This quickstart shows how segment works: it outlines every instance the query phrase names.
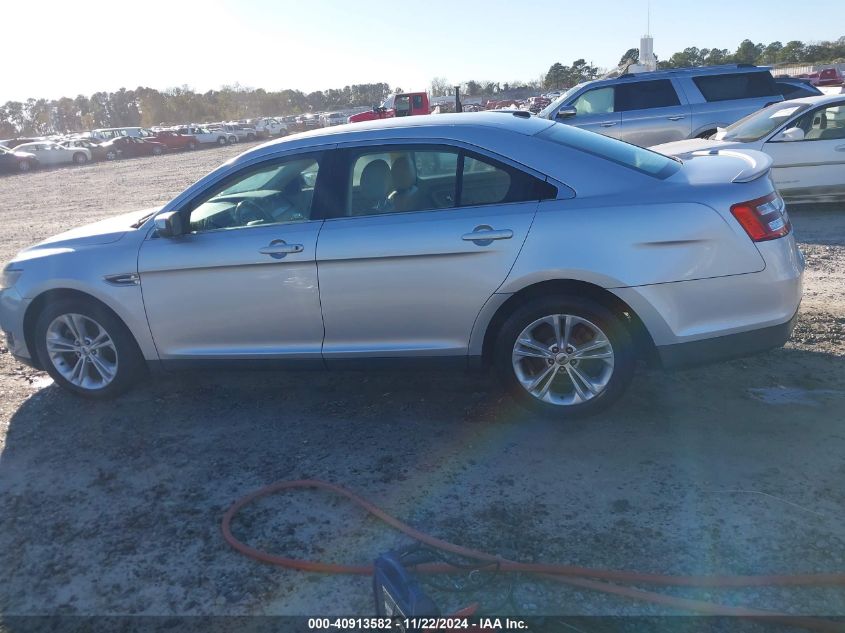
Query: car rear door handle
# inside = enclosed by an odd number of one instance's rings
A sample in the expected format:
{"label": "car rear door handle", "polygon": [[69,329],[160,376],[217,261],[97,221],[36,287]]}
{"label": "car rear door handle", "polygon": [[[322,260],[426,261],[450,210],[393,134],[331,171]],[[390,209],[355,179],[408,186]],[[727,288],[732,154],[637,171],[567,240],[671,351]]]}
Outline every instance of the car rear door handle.
{"label": "car rear door handle", "polygon": [[683,115],[675,115],[667,117],[669,121],[677,121],[685,118],[685,116]]}
{"label": "car rear door handle", "polygon": [[269,255],[274,258],[279,259],[290,253],[301,253],[304,249],[303,244],[289,244],[281,240],[272,240],[269,245],[259,249],[259,253]]}
{"label": "car rear door handle", "polygon": [[600,124],[602,128],[603,127],[611,127],[615,125],[615,122],[604,122]]}
{"label": "car rear door handle", "polygon": [[491,226],[483,225],[475,228],[472,232],[464,234],[461,239],[465,241],[471,241],[479,245],[487,245],[496,240],[512,239],[513,235],[513,231],[509,229],[499,230],[494,230]]}

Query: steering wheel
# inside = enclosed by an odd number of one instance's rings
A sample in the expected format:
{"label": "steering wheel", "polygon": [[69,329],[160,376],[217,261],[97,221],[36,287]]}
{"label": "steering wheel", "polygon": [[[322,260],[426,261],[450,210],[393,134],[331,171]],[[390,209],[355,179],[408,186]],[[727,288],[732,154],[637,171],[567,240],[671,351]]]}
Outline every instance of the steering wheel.
{"label": "steering wheel", "polygon": [[254,200],[246,198],[237,203],[234,214],[237,226],[247,226],[250,222],[261,221],[268,223],[274,223],[277,221],[263,207]]}

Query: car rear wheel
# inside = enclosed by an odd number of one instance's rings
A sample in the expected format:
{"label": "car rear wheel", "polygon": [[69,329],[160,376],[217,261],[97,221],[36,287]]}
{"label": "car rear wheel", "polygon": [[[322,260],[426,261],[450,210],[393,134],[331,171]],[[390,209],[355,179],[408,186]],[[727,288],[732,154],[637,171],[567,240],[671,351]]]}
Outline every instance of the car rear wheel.
{"label": "car rear wheel", "polygon": [[78,152],[73,155],[73,162],[78,165],[82,165],[88,162],[88,158],[84,153]]}
{"label": "car rear wheel", "polygon": [[32,165],[30,161],[26,159],[20,160],[18,164],[18,168],[20,172],[27,172],[32,169]]}
{"label": "car rear wheel", "polygon": [[106,159],[109,160],[113,160],[117,159],[118,155],[116,151],[114,150],[108,150],[105,155]]}
{"label": "car rear wheel", "polygon": [[81,299],[67,299],[51,303],[39,316],[35,325],[35,350],[42,365],[59,385],[78,395],[95,399],[106,399],[118,395],[133,385],[144,370],[144,361],[130,332],[122,322],[106,308],[94,302]]}
{"label": "car rear wheel", "polygon": [[227,138],[220,136],[217,141],[218,145],[223,146],[227,144]]}
{"label": "car rear wheel", "polygon": [[152,150],[152,154],[156,156],[158,156],[162,154],[162,149],[159,147],[154,147]]}
{"label": "car rear wheel", "polygon": [[635,363],[634,349],[630,334],[622,319],[598,302],[575,296],[558,296],[533,300],[516,310],[506,321],[499,331],[494,348],[496,370],[506,387],[518,402],[532,409],[562,418],[577,418],[594,414],[608,407],[622,395],[632,379]]}
{"label": "car rear wheel", "polygon": [[189,142],[187,146],[187,149],[191,151],[195,150],[197,147],[196,143],[194,142]]}

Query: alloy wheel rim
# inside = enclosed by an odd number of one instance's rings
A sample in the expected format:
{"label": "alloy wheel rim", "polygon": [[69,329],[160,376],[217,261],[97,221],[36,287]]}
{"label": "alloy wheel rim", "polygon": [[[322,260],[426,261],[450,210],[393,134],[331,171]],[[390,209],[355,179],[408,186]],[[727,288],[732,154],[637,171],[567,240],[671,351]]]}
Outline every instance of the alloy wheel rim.
{"label": "alloy wheel rim", "polygon": [[46,332],[46,346],[49,357],[56,370],[69,382],[77,387],[89,390],[101,389],[111,384],[116,376],[118,368],[118,356],[115,344],[105,328],[92,318],[80,314],[68,313],[56,317],[49,325]]}
{"label": "alloy wheel rim", "polygon": [[512,361],[513,370],[518,382],[531,396],[549,404],[564,406],[578,405],[596,398],[605,390],[613,374],[615,356],[610,340],[600,327],[588,320],[578,316],[566,314],[554,314],[537,319],[526,327],[517,338],[513,348]]}

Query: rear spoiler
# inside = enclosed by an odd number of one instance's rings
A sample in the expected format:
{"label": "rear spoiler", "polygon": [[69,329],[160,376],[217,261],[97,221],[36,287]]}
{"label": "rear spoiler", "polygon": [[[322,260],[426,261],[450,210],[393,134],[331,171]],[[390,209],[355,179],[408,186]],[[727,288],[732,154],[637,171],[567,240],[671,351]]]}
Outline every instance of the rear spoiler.
{"label": "rear spoiler", "polygon": [[770,169],[773,163],[772,157],[762,152],[754,150],[716,149],[700,150],[691,152],[689,156],[729,156],[734,158],[738,158],[746,162],[747,166],[738,173],[732,180],[733,183],[745,183],[750,182],[765,175]]}

